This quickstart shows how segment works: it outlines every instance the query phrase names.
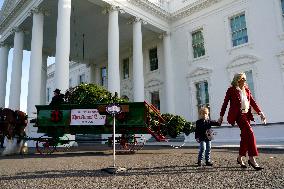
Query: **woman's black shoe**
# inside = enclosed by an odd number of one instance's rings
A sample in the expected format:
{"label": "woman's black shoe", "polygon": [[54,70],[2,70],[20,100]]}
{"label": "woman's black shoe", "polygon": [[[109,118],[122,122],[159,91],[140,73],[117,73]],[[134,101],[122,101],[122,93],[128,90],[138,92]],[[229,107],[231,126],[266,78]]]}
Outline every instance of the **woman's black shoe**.
{"label": "woman's black shoe", "polygon": [[238,157],[237,159],[237,163],[241,165],[241,168],[247,168],[247,166],[243,163],[238,160]]}
{"label": "woman's black shoe", "polygon": [[258,171],[259,170],[265,169],[263,167],[257,166],[256,166],[249,161],[251,160],[248,160],[248,164],[254,168],[254,169]]}

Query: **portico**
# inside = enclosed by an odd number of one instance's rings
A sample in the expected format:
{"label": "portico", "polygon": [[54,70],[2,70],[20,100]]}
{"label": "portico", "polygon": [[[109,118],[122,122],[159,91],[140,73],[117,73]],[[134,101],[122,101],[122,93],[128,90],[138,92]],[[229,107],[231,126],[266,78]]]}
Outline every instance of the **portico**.
{"label": "portico", "polygon": [[[69,64],[70,60],[87,64],[95,68],[91,76],[94,82],[99,83],[98,75],[102,66],[106,66],[108,71],[107,85],[108,91],[121,93],[121,82],[120,53],[130,49],[133,57],[133,76],[132,81],[134,101],[144,101],[145,97],[143,57],[143,44],[152,39],[156,39],[163,34],[168,31],[169,26],[165,20],[157,18],[154,22],[138,11],[134,12],[132,7],[127,4],[128,2],[114,4],[103,1],[96,1],[92,0],[80,1],[63,0],[53,1],[43,0],[39,1],[17,0],[18,4],[13,4],[12,1],[6,0],[4,5],[10,4],[19,13],[18,16],[11,17],[7,16],[0,21],[1,42],[0,53],[1,57],[0,62],[1,73],[0,88],[1,93],[0,104],[1,107],[7,106],[5,102],[7,74],[8,54],[10,47],[14,48],[10,89],[9,104],[9,108],[14,109],[20,109],[20,103],[22,67],[23,50],[31,51],[30,60],[27,105],[27,112],[29,116],[36,111],[35,106],[44,102],[43,96],[45,96],[46,82],[46,60],[48,56],[55,56],[55,86],[63,91],[69,88]],[[171,78],[172,72],[171,65],[170,34],[163,38],[164,52],[168,53],[164,57],[165,67],[165,77]],[[170,103],[164,108],[164,112],[174,112],[171,82],[167,80],[164,87],[170,89],[165,97],[164,101]],[[30,133],[35,129],[29,128]],[[11,11],[6,6],[7,12]]]}

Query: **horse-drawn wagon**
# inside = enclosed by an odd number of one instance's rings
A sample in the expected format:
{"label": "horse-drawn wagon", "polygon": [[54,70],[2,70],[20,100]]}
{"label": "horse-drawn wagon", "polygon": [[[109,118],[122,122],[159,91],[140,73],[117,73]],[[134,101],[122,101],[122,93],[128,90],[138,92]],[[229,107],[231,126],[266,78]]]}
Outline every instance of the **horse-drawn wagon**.
{"label": "horse-drawn wagon", "polygon": [[[69,104],[62,104],[57,106],[41,105],[37,105],[37,116],[35,124],[38,129],[38,133],[45,133],[45,135],[36,139],[36,146],[39,153],[51,153],[55,151],[57,146],[61,145],[62,146],[69,147],[69,143],[73,141],[78,142],[80,141],[78,139],[70,140],[66,134],[76,135],[74,134],[113,134],[113,115],[108,114],[106,110],[108,104],[83,105]],[[131,103],[120,103],[119,105],[122,111],[115,117],[116,123],[116,133],[120,134],[115,137],[116,141],[115,143],[119,145],[120,149],[131,151],[138,150],[143,147],[145,141],[139,143],[139,137],[141,140],[141,135],[146,134],[150,134],[158,141],[164,141],[165,137],[161,134],[160,129],[164,122],[164,121],[159,112],[155,107],[145,102],[133,102]],[[100,139],[113,146],[113,137],[109,137],[108,139]],[[154,128],[151,122],[156,121]]]}

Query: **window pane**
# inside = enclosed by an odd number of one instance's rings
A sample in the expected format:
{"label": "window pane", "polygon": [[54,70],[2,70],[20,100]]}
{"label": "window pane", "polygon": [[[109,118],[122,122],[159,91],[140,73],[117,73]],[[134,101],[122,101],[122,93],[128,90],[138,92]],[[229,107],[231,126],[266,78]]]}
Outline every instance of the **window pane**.
{"label": "window pane", "polygon": [[248,71],[245,72],[247,81],[246,81],[250,89],[253,96],[254,98],[255,96],[254,86],[253,79],[252,70]]}
{"label": "window pane", "polygon": [[204,40],[202,32],[202,30],[198,30],[200,31],[193,32],[192,35],[192,40],[193,54],[194,58],[200,57],[205,55]]}
{"label": "window pane", "polygon": [[197,83],[196,86],[196,96],[198,107],[200,103],[201,105],[201,96],[200,92],[201,94],[200,87],[200,83]]}
{"label": "window pane", "polygon": [[104,68],[101,68],[101,85],[105,87],[107,87],[107,71],[106,67],[102,67]]}
{"label": "window pane", "polygon": [[242,28],[246,28],[246,24],[245,17],[243,14],[241,18],[240,19],[240,23],[241,21],[240,26]]}
{"label": "window pane", "polygon": [[204,82],[204,87],[205,99],[205,103],[208,104],[209,104],[209,98],[208,87],[208,83],[206,82]]}
{"label": "window pane", "polygon": [[81,74],[79,77],[79,84],[85,83],[85,74]]}
{"label": "window pane", "polygon": [[159,91],[155,91],[151,93],[151,104],[155,106],[159,111],[160,109],[160,102],[159,95]]}
{"label": "window pane", "polygon": [[209,99],[208,82],[206,81],[202,81],[200,82],[199,82],[195,84],[196,88],[196,95],[197,105],[198,113],[201,107],[205,107],[209,108]]}
{"label": "window pane", "polygon": [[123,60],[123,79],[125,79],[129,78],[129,58],[127,58]]}
{"label": "window pane", "polygon": [[233,46],[237,46],[248,42],[247,28],[246,27],[245,14],[241,14],[243,15],[239,15],[232,18],[230,20],[231,29],[232,41]]}
{"label": "window pane", "polygon": [[150,49],[149,52],[150,67],[150,71],[157,70],[158,68],[158,61],[157,52],[157,48],[152,48],[154,49]]}

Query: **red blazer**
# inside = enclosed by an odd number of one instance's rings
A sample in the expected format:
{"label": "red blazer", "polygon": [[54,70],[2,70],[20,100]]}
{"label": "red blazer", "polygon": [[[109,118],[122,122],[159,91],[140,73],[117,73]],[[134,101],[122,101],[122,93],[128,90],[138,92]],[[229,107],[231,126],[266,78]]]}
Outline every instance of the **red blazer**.
{"label": "red blazer", "polygon": [[[234,125],[237,118],[241,113],[241,100],[239,91],[234,86],[230,86],[232,87],[229,87],[226,93],[223,104],[221,109],[220,116],[222,116],[223,117],[226,111],[227,106],[229,101],[230,101],[230,106],[227,119],[228,123]],[[253,116],[251,112],[251,107],[258,113],[262,112],[261,111],[259,107],[256,103],[251,94],[251,92],[247,86],[245,86],[245,88],[249,104],[251,105],[247,114],[249,119],[252,121],[254,121]]]}

